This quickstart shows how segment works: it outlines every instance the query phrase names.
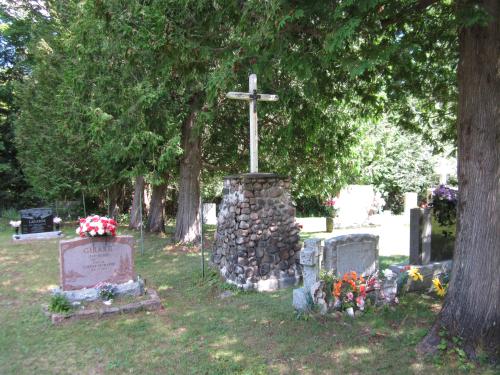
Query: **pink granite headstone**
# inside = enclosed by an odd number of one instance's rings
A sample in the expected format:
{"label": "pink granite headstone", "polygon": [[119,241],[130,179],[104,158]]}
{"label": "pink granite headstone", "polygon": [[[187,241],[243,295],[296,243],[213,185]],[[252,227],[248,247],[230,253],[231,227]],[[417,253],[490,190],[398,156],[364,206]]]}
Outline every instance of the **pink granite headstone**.
{"label": "pink granite headstone", "polygon": [[124,283],[136,278],[134,270],[134,245],[135,241],[132,236],[119,236],[115,237],[107,236],[102,237],[86,238],[78,238],[69,240],[61,241],[59,245],[60,275],[61,286],[64,291],[91,288],[101,282],[106,282],[115,284]]}

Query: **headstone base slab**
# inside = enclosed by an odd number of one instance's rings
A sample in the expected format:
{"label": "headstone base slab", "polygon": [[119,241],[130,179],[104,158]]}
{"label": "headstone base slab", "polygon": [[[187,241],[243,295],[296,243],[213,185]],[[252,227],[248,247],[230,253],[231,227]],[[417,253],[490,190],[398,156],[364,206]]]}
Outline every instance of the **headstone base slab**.
{"label": "headstone base slab", "polygon": [[270,276],[266,281],[262,279],[253,283],[248,280],[245,284],[239,283],[230,279],[226,279],[225,282],[247,291],[252,290],[260,292],[272,292],[281,289],[299,285],[302,280],[302,276],[291,276],[279,278]]}
{"label": "headstone base slab", "polygon": [[[51,291],[53,295],[60,294],[64,295],[70,302],[89,301],[87,302],[98,300],[99,298],[99,288],[86,288],[75,290],[64,291],[60,288],[55,288]],[[137,279],[136,281],[130,280],[129,282],[120,284],[112,284],[116,289],[116,294],[118,297],[127,296],[139,296],[144,294],[144,281],[141,279]]]}
{"label": "headstone base slab", "polygon": [[65,236],[64,235],[61,231],[52,231],[50,232],[31,233],[27,234],[14,234],[12,237],[13,241],[23,241],[44,240],[57,238],[61,238]]}
{"label": "headstone base slab", "polygon": [[[410,267],[415,268],[419,270],[423,277],[423,281],[414,281],[410,278],[408,281],[408,292],[418,291],[422,291],[429,290],[432,286],[432,279],[440,276],[446,274],[450,274],[452,269],[453,261],[448,259],[447,261],[437,262],[430,263],[425,265],[410,265]],[[395,264],[390,266],[389,265],[389,269],[397,274],[400,274],[408,270],[408,265]]]}

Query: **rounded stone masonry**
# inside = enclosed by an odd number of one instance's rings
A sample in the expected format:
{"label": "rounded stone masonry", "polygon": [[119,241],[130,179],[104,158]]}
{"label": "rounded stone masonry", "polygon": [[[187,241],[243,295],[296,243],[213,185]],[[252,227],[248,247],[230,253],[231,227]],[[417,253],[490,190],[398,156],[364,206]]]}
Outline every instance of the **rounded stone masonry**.
{"label": "rounded stone masonry", "polygon": [[224,178],[223,198],[217,220],[217,226],[211,262],[218,267],[225,280],[242,288],[269,291],[297,284],[301,277],[301,268],[298,255],[301,248],[299,241],[299,228],[295,220],[295,208],[292,204],[290,193],[290,178],[268,173],[253,173],[228,176]]}

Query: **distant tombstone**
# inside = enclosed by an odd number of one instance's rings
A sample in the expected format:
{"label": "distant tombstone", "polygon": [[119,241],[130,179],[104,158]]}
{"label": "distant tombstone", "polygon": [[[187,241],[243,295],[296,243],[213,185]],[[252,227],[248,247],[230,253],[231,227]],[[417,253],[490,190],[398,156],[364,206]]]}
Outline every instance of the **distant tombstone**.
{"label": "distant tombstone", "polygon": [[203,223],[205,224],[212,225],[216,225],[217,223],[216,204],[214,203],[204,203],[203,206]]}
{"label": "distant tombstone", "polygon": [[116,284],[125,283],[136,278],[134,270],[134,245],[135,241],[132,236],[121,236],[113,237],[103,236],[105,237],[83,238],[78,238],[65,241],[60,241],[59,247],[60,277],[61,286],[63,291],[77,290],[85,288],[91,288],[100,283],[109,283]]}
{"label": "distant tombstone", "polygon": [[404,216],[409,218],[410,214],[410,210],[418,207],[418,196],[416,192],[408,192],[404,193]]}
{"label": "distant tombstone", "polygon": [[53,231],[53,219],[54,217],[51,209],[47,208],[34,208],[28,209],[20,210],[21,218],[21,233],[24,234],[40,233]]}
{"label": "distant tombstone", "polygon": [[375,195],[374,190],[372,185],[350,185],[340,191],[336,206],[338,207],[337,216],[335,220],[335,227],[357,227],[367,224],[369,219],[369,214],[373,204]]}
{"label": "distant tombstone", "polygon": [[410,264],[415,265],[427,265],[431,260],[431,242],[432,226],[431,209],[427,208],[423,209],[419,208],[412,208],[410,212]]}
{"label": "distant tombstone", "polygon": [[327,271],[333,270],[335,274],[341,276],[347,272],[354,271],[359,274],[368,275],[374,273],[378,268],[378,248],[379,236],[368,234],[351,234],[331,238],[326,240],[323,252],[323,268]]}

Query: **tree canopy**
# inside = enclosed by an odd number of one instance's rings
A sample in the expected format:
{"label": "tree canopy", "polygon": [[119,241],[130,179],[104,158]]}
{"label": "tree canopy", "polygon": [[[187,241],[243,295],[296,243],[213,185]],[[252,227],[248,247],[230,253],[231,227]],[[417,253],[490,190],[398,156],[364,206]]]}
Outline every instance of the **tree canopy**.
{"label": "tree canopy", "polygon": [[[27,81],[20,88],[20,105],[24,110],[18,124],[19,158],[28,177],[39,193],[53,197],[81,190],[98,191],[133,175],[144,174],[158,184],[167,172],[175,176],[176,164],[181,152],[180,137],[181,123],[188,115],[190,98],[198,92],[202,97],[202,110],[195,123],[202,140],[203,167],[211,174],[235,173],[247,170],[248,151],[248,120],[241,104],[225,100],[225,91],[245,89],[249,72],[257,73],[261,89],[279,93],[280,102],[259,106],[261,148],[261,170],[294,175],[296,196],[332,194],[354,178],[351,172],[357,144],[361,141],[360,117],[377,121],[384,115],[407,128],[420,130],[425,138],[439,145],[442,138],[452,139],[456,88],[453,74],[456,63],[456,36],[449,29],[454,16],[450,4],[439,4],[417,19],[394,19],[401,9],[371,1],[357,4],[291,3],[270,2],[252,3],[183,1],[133,2],[110,1],[60,4],[50,7],[50,26],[38,27],[30,44],[35,63]],[[52,154],[57,154],[59,169],[49,177],[45,172],[53,162]],[[39,149],[41,157],[29,158],[31,150]]]}

